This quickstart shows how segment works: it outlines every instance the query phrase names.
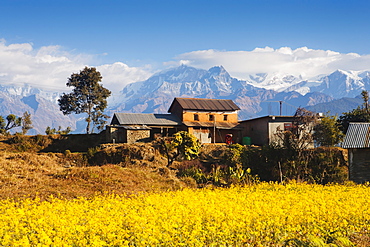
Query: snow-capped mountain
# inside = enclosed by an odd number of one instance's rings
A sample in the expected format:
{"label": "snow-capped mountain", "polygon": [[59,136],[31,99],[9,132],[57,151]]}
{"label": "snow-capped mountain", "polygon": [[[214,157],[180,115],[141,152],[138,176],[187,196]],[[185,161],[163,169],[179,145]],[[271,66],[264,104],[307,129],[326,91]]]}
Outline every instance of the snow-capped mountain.
{"label": "snow-capped mountain", "polygon": [[321,77],[319,80],[320,85],[316,87],[311,88],[311,90],[321,92],[329,95],[337,99],[344,97],[355,97],[360,94],[362,90],[370,90],[370,81],[369,72],[365,71],[366,72],[359,72],[338,70],[329,75]]}
{"label": "snow-capped mountain", "polygon": [[309,79],[303,80],[301,76],[297,77],[292,75],[276,74],[271,75],[265,74],[250,75],[251,80],[248,82],[255,86],[280,92],[289,92],[294,91],[304,95],[310,92],[321,92],[335,98],[348,97],[355,97],[360,94],[362,90],[370,90],[370,72],[366,71],[351,71],[337,70],[328,75],[319,75]]}
{"label": "snow-capped mountain", "polygon": [[263,73],[258,73],[260,74],[249,75],[250,80],[248,80],[251,84],[257,87],[268,89],[280,92],[285,90],[293,85],[297,84],[303,80],[301,76],[297,77],[293,75],[289,75],[278,73],[271,74]]}
{"label": "snow-capped mountain", "polygon": [[[166,113],[174,97],[214,98],[225,99],[231,99],[241,108],[239,119],[246,119],[266,115],[280,115],[280,102],[284,103],[282,115],[293,115],[297,107],[305,107],[320,104],[319,110],[327,113],[330,109],[325,108],[326,103],[344,97],[354,97],[359,95],[363,89],[370,90],[370,72],[366,71],[359,72],[338,70],[328,75],[319,75],[313,78],[303,80],[301,76],[286,75],[277,73],[273,74],[261,73],[249,76],[249,80],[240,80],[231,76],[221,65],[205,70],[183,65],[178,67],[162,71],[152,76],[145,81],[135,82],[124,87],[121,92],[114,92],[115,100],[108,100],[109,104],[106,112],[110,117],[116,112],[159,113]],[[47,126],[54,128],[59,126],[63,128],[70,127],[78,132],[83,132],[85,123],[83,119],[77,119],[73,115],[63,116],[57,103],[60,93],[35,88],[29,85],[22,86],[6,85],[0,85],[0,115],[5,116],[11,113],[20,116],[26,111],[30,112],[34,127],[29,134],[44,133]],[[346,109],[344,105],[341,109]]]}
{"label": "snow-capped mountain", "polygon": [[214,67],[208,70],[197,69],[183,65],[182,66],[156,74],[145,81],[130,84],[123,89],[122,93],[123,99],[122,103],[129,103],[138,99],[152,97],[153,92],[158,95],[175,95],[185,97],[207,97],[205,96],[224,97],[234,94],[243,89],[247,89],[249,94],[257,90],[264,90],[255,87],[245,81],[240,80],[231,77],[227,71],[221,66]]}
{"label": "snow-capped mountain", "polygon": [[23,85],[25,86],[7,85],[0,85],[0,92],[6,93],[6,94],[14,96],[25,97],[32,95],[38,95],[46,100],[56,103],[60,95],[60,93],[51,91],[47,91],[37,88],[33,87],[28,84]]}
{"label": "snow-capped mountain", "polygon": [[[252,81],[239,80],[230,76],[230,74],[221,66],[212,67],[208,70],[197,69],[183,65],[179,67],[161,72],[144,81],[133,83],[125,87],[122,91],[122,102],[110,108],[109,113],[120,111],[125,112],[163,113],[167,111],[174,97],[186,97],[232,99],[240,106],[241,110],[239,116],[243,119],[265,114],[280,114],[272,109],[271,104],[277,105],[274,100],[278,96],[279,100],[290,101],[297,101],[301,105],[300,99],[305,104],[321,103],[332,100],[333,98],[320,93],[307,95],[303,95],[297,92],[298,88],[289,92],[280,92],[266,88],[254,86]],[[292,87],[299,84],[299,79],[291,76],[284,76],[283,81],[284,89]],[[259,86],[264,85],[267,75],[260,74],[254,77],[254,82],[260,82]],[[295,109],[286,111],[285,115],[294,113]],[[277,78],[274,82],[276,87]],[[270,102],[266,104],[262,103]]]}
{"label": "snow-capped mountain", "polygon": [[[57,103],[57,99],[59,98],[59,94],[55,92],[46,91],[32,87],[28,85],[24,86],[25,87],[10,85],[0,85],[0,115],[5,117],[9,114],[13,114],[20,117],[26,112],[30,113],[33,124],[33,129],[29,130],[29,134],[45,133],[45,129],[49,126],[53,128],[58,128],[60,125],[63,129],[69,126],[73,128],[76,126],[76,121],[73,116],[64,116],[61,112]],[[15,128],[14,131],[20,131],[20,128]]]}

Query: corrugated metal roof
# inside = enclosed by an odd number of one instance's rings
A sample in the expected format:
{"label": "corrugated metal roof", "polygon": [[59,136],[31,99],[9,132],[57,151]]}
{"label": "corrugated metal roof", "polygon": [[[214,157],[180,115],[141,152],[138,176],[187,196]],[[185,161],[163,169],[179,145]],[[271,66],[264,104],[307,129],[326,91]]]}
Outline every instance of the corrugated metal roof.
{"label": "corrugated metal roof", "polygon": [[153,114],[133,113],[115,113],[114,115],[117,119],[120,125],[164,125],[164,126],[168,125],[172,126],[181,125],[181,121],[179,120],[177,116],[170,114]]}
{"label": "corrugated metal roof", "polygon": [[238,123],[219,122],[214,123],[212,122],[204,122],[188,121],[184,121],[184,125],[188,126],[189,127],[204,127],[211,128],[215,127],[218,129],[237,129],[239,125]]}
{"label": "corrugated metal roof", "polygon": [[145,125],[141,125],[143,126],[116,126],[114,127],[122,128],[128,130],[150,130],[151,128]]}
{"label": "corrugated metal roof", "polygon": [[171,105],[169,109],[169,112],[171,112],[171,108],[176,100],[181,106],[184,110],[188,110],[207,111],[231,111],[240,110],[240,109],[232,100],[224,99],[210,99],[190,98],[175,98]]}
{"label": "corrugated metal roof", "polygon": [[265,116],[254,118],[243,120],[240,122],[247,122],[254,121],[266,118],[267,119],[269,119],[269,122],[291,122],[293,121],[295,117],[293,116],[288,116],[272,115],[268,115],[266,116]]}
{"label": "corrugated metal roof", "polygon": [[370,123],[350,123],[345,137],[343,142],[342,145],[343,148],[370,148]]}

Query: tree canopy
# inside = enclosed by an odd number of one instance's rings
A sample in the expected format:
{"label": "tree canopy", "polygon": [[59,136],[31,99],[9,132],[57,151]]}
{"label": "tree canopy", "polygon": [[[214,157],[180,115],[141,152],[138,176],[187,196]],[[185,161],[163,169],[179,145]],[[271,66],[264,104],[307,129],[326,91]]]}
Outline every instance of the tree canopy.
{"label": "tree canopy", "polygon": [[[73,73],[66,84],[69,87],[74,87],[71,93],[62,95],[58,101],[60,108],[64,115],[74,113],[78,114],[85,113],[87,114],[86,121],[87,122],[86,133],[89,134],[93,132],[94,127],[97,127],[99,130],[103,128],[108,116],[102,113],[107,106],[107,99],[111,94],[111,92],[100,84],[102,77],[99,71],[94,68],[85,67],[80,73]],[[92,122],[94,126],[90,126]]]}
{"label": "tree canopy", "polygon": [[319,145],[322,146],[333,146],[337,144],[343,140],[343,134],[339,127],[338,120],[337,116],[333,116],[325,115],[315,127],[314,130],[314,138]]}
{"label": "tree canopy", "polygon": [[23,113],[21,125],[22,125],[22,134],[26,134],[29,130],[33,128],[32,124],[31,115],[31,114],[26,111],[26,112]]}
{"label": "tree canopy", "polygon": [[21,126],[22,122],[22,118],[17,116],[13,114],[9,114],[4,120],[4,117],[0,116],[0,134],[6,134],[8,133],[10,129]]}
{"label": "tree canopy", "polygon": [[200,151],[201,145],[199,141],[195,136],[191,134],[186,131],[181,131],[174,134],[173,138],[162,138],[158,141],[160,141],[161,148],[168,160],[168,168],[172,164],[174,160],[178,159],[183,160],[190,160],[194,159],[198,157]]}
{"label": "tree canopy", "polygon": [[340,124],[341,130],[345,133],[346,133],[350,122],[370,122],[370,113],[368,105],[369,95],[368,97],[368,92],[364,90],[361,94],[364,101],[363,105],[356,108],[351,111],[347,112],[345,112],[339,117],[338,121]]}
{"label": "tree canopy", "polygon": [[174,134],[174,138],[173,143],[179,154],[182,158],[186,160],[190,160],[194,159],[198,157],[201,146],[200,142],[199,141],[195,136],[191,134],[186,131],[181,131]]}
{"label": "tree canopy", "polygon": [[318,118],[316,113],[307,110],[303,108],[298,108],[295,113],[292,124],[292,128],[288,130],[283,130],[278,127],[276,134],[279,141],[275,144],[282,146],[284,148],[291,150],[302,150],[306,148],[313,143],[313,130]]}

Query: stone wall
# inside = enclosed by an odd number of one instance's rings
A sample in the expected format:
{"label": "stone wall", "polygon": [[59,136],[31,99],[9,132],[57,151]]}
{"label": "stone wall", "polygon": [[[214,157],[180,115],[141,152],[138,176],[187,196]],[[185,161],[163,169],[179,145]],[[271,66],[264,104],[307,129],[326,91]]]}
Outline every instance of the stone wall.
{"label": "stone wall", "polygon": [[148,129],[127,129],[126,132],[126,138],[127,136],[126,143],[132,144],[131,143],[141,142],[145,142],[150,141],[150,130]]}

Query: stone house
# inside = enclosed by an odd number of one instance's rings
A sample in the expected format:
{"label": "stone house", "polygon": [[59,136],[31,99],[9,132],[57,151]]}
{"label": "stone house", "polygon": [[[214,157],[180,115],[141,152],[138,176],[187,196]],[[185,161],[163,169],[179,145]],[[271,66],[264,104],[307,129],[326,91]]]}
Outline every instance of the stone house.
{"label": "stone house", "polygon": [[106,126],[106,135],[107,142],[131,143],[140,142],[146,142],[154,139],[158,136],[169,136],[181,130],[182,123],[179,120],[175,115],[167,114],[153,114],[131,113],[115,113],[112,118],[110,125]]}
{"label": "stone house", "polygon": [[227,139],[229,143],[236,143],[241,142],[242,132],[238,120],[238,112],[240,109],[232,100],[220,99],[177,98],[175,98],[168,110],[169,114],[154,114],[132,113],[115,113],[110,124],[107,127],[107,142],[137,142],[147,140],[152,140],[159,136],[170,136],[179,131],[184,130],[194,135],[199,139],[201,143],[225,143]]}
{"label": "stone house", "polygon": [[349,179],[357,183],[362,183],[370,181],[370,123],[350,123],[345,137],[341,147],[348,149]]}

